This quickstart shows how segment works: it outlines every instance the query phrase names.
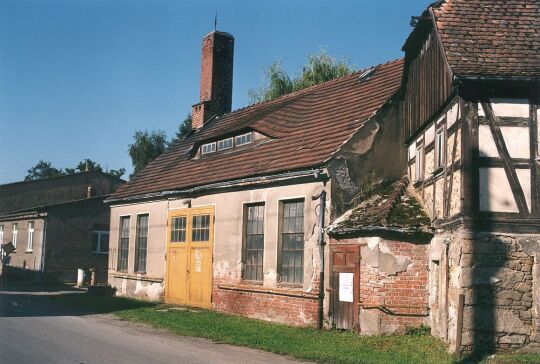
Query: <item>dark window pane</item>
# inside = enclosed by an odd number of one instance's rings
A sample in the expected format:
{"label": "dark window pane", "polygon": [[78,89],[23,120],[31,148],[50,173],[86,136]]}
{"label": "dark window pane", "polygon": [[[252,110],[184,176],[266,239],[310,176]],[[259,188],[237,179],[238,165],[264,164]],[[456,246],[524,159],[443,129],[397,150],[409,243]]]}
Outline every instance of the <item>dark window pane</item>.
{"label": "dark window pane", "polygon": [[99,234],[97,233],[93,233],[92,241],[93,243],[93,248],[92,246],[93,251],[97,252],[99,248]]}
{"label": "dark window pane", "polygon": [[263,277],[264,236],[264,204],[255,204],[246,206],[245,213],[245,234],[246,236],[244,258],[245,256],[245,279],[257,281],[262,281]]}
{"label": "dark window pane", "polygon": [[281,266],[280,268],[281,278],[283,282],[299,284],[303,283],[303,265],[304,243],[304,201],[288,201],[282,203],[283,215],[281,237]]}
{"label": "dark window pane", "polygon": [[174,243],[183,242],[187,241],[186,240],[186,217],[182,216],[183,217],[176,217],[172,218],[171,229],[171,236],[170,241]]}
{"label": "dark window pane", "polygon": [[147,213],[146,215],[137,215],[137,228],[135,258],[135,272],[145,272],[146,270],[147,249],[148,229],[148,217]]}
{"label": "dark window pane", "polygon": [[109,250],[109,234],[104,233],[106,234],[101,234],[100,245],[100,251],[103,252],[108,252]]}
{"label": "dark window pane", "polygon": [[118,271],[126,271],[128,267],[129,242],[130,217],[121,217],[120,222],[120,235],[118,259]]}
{"label": "dark window pane", "polygon": [[192,241],[197,242],[204,242],[209,241],[210,223],[210,215],[199,215],[197,216],[193,216],[192,221]]}

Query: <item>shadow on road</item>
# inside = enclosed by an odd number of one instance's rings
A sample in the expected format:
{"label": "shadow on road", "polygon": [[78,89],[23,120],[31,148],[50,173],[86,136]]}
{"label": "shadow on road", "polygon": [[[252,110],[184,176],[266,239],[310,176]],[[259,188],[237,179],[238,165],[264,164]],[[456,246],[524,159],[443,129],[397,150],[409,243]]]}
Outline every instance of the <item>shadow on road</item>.
{"label": "shadow on road", "polygon": [[104,313],[109,313],[130,308],[148,307],[157,304],[148,302],[143,302],[117,297],[96,297],[88,295],[86,289],[79,289],[69,285],[56,285],[52,286],[31,284],[22,284],[13,283],[0,286],[0,317],[36,317],[59,316],[80,316]]}

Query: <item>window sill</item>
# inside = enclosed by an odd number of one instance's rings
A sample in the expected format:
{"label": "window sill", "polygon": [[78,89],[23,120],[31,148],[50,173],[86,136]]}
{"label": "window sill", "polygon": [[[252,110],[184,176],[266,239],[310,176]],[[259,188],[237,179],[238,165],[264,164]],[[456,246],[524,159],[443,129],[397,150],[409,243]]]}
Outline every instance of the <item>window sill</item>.
{"label": "window sill", "polygon": [[417,188],[421,186],[423,182],[423,179],[419,180],[417,180],[413,182],[413,187]]}
{"label": "window sill", "polygon": [[110,253],[108,252],[94,251],[93,250],[92,254],[100,254],[102,255]]}
{"label": "window sill", "polygon": [[242,280],[242,285],[260,286],[264,285],[263,284],[263,281],[247,280]]}
{"label": "window sill", "polygon": [[117,271],[114,273],[109,273],[109,277],[111,275],[116,278],[128,279],[133,280],[138,280],[150,282],[154,282],[161,283],[163,282],[163,278],[156,278],[144,276],[142,276],[139,274],[135,275],[133,274],[129,274],[125,271],[121,272],[122,271]]}
{"label": "window sill", "polygon": [[25,254],[28,254],[33,253],[33,250],[25,250]]}
{"label": "window sill", "polygon": [[280,282],[276,285],[281,288],[299,289],[301,290],[303,287],[303,285],[302,284],[290,283],[284,282]]}
{"label": "window sill", "polygon": [[432,172],[432,174],[433,176],[437,176],[441,174],[444,170],[444,166],[440,166],[442,167],[439,167]]}

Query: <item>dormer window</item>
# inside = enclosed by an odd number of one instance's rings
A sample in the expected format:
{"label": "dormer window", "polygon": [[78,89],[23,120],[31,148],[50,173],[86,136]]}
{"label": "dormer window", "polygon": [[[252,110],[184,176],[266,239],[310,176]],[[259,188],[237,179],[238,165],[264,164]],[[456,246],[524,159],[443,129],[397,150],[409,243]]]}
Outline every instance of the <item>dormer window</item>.
{"label": "dormer window", "polygon": [[233,137],[229,138],[218,141],[217,147],[219,151],[232,148],[233,146]]}
{"label": "dormer window", "polygon": [[201,153],[203,154],[207,154],[212,153],[216,151],[216,142],[212,142],[212,143],[203,144],[201,147]]}
{"label": "dormer window", "polygon": [[240,135],[236,136],[236,146],[238,146],[251,143],[251,133],[247,133]]}

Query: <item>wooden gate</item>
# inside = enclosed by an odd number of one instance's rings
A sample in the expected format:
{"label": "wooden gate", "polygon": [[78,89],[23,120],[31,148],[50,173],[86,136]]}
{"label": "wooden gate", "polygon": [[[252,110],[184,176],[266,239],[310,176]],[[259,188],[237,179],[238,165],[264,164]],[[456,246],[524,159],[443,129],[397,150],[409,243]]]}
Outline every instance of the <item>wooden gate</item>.
{"label": "wooden gate", "polygon": [[212,256],[214,221],[214,207],[200,207],[169,212],[168,220],[167,237],[165,296],[165,302],[211,309],[212,275]]}
{"label": "wooden gate", "polygon": [[359,327],[359,309],[358,305],[359,299],[360,245],[335,245],[330,247],[331,261],[330,271],[332,323],[335,328],[358,331]]}

